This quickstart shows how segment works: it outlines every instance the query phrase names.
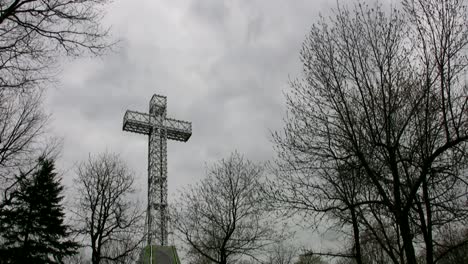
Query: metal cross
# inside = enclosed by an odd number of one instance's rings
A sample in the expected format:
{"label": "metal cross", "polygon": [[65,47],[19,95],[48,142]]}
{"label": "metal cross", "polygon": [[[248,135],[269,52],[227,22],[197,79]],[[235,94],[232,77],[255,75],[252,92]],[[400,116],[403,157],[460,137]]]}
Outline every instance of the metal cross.
{"label": "metal cross", "polygon": [[146,215],[146,232],[148,245],[152,245],[154,237],[161,246],[167,245],[168,241],[167,220],[168,222],[167,203],[167,139],[186,142],[191,137],[191,123],[166,117],[166,97],[154,94],[150,101],[149,110],[149,114],[127,110],[124,116],[123,123],[123,130],[136,133],[149,135],[148,154],[148,203]]}

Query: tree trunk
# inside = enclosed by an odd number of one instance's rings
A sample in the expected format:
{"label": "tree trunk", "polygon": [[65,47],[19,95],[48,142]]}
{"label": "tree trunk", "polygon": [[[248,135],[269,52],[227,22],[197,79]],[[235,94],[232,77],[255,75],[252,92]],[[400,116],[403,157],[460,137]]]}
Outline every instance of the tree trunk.
{"label": "tree trunk", "polygon": [[422,188],[423,186],[423,196],[426,209],[427,221],[427,230],[426,228],[427,237],[425,242],[426,244],[426,264],[433,264],[433,248],[432,227],[432,212],[428,190],[428,188],[427,177],[425,177],[423,181]]}
{"label": "tree trunk", "polygon": [[220,254],[220,260],[219,264],[227,264],[227,260],[226,251],[223,249],[221,249]]}
{"label": "tree trunk", "polygon": [[412,239],[413,239],[413,235],[412,235],[409,223],[409,216],[407,212],[400,212],[399,222],[403,244],[405,254],[407,262],[407,264],[417,264],[415,252]]}
{"label": "tree trunk", "polygon": [[355,245],[355,255],[356,263],[359,264],[363,264],[362,259],[361,250],[360,239],[359,228],[356,215],[355,208],[351,206],[350,210],[351,212],[352,222],[353,230]]}
{"label": "tree trunk", "polygon": [[99,264],[100,262],[100,252],[99,252],[93,248],[92,255],[92,264]]}

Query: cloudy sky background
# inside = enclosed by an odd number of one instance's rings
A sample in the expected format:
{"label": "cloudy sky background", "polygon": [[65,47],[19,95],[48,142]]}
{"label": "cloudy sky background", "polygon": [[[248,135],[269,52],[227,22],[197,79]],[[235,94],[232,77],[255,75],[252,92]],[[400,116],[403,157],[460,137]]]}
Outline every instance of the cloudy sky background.
{"label": "cloudy sky background", "polygon": [[168,104],[167,116],[192,122],[193,134],[187,143],[168,141],[168,168],[169,200],[181,188],[204,177],[205,166],[229,155],[232,151],[237,150],[253,161],[262,162],[272,159],[275,155],[271,141],[270,131],[281,129],[285,112],[285,99],[283,94],[288,88],[288,80],[299,76],[301,68],[299,57],[300,47],[313,22],[319,20],[319,13],[327,15],[337,2],[321,0],[296,0],[292,1],[254,0],[223,1],[217,0],[175,0],[167,1],[145,0],[117,0],[106,7],[105,25],[112,26],[113,35],[121,40],[120,47],[116,52],[100,58],[87,58],[64,62],[59,86],[48,90],[46,105],[48,112],[52,113],[51,128],[56,135],[63,138],[63,150],[58,165],[64,173],[65,182],[69,185],[73,177],[75,164],[86,159],[89,155],[109,151],[119,153],[136,175],[138,186],[145,198],[147,170],[147,137],[122,131],[122,118],[127,109],[146,112],[151,96],[156,93],[167,96]]}

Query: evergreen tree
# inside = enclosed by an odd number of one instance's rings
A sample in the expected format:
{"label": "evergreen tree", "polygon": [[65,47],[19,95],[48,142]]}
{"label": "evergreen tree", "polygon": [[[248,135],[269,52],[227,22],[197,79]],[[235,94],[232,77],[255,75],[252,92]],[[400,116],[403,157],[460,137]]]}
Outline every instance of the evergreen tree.
{"label": "evergreen tree", "polygon": [[10,204],[4,210],[1,215],[0,224],[2,240],[3,244],[0,253],[0,263],[62,263],[62,259],[66,256],[74,254],[79,245],[68,238],[69,235],[68,226],[64,224],[64,216],[63,207],[61,203],[63,199],[62,193],[63,188],[57,175],[54,171],[54,161],[44,158],[38,160],[37,168],[29,175],[21,175],[18,187]]}

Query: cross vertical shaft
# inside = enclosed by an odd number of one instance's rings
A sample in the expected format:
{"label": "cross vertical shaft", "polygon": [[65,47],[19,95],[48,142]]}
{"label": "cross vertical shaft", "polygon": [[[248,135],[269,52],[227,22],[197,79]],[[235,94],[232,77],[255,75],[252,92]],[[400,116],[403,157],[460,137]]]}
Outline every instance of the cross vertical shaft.
{"label": "cross vertical shaft", "polygon": [[163,246],[168,244],[168,237],[167,224],[168,220],[167,203],[167,139],[171,139],[179,141],[187,141],[191,135],[191,123],[170,118],[166,118],[166,97],[158,95],[154,95],[150,101],[149,114],[141,113],[133,111],[127,111],[124,116],[123,130],[148,135],[148,201],[146,219],[146,233],[148,246],[155,242]]}
{"label": "cross vertical shaft", "polygon": [[[160,245],[167,245],[167,143],[166,130],[163,125],[163,122],[166,116],[165,105],[165,99],[164,101],[164,107],[158,107],[150,104],[150,115],[155,118],[155,120],[152,125],[152,133],[149,134],[148,159],[148,199],[147,220],[148,235],[147,242],[150,246],[153,238],[159,238]],[[160,225],[158,227],[154,225]]]}

